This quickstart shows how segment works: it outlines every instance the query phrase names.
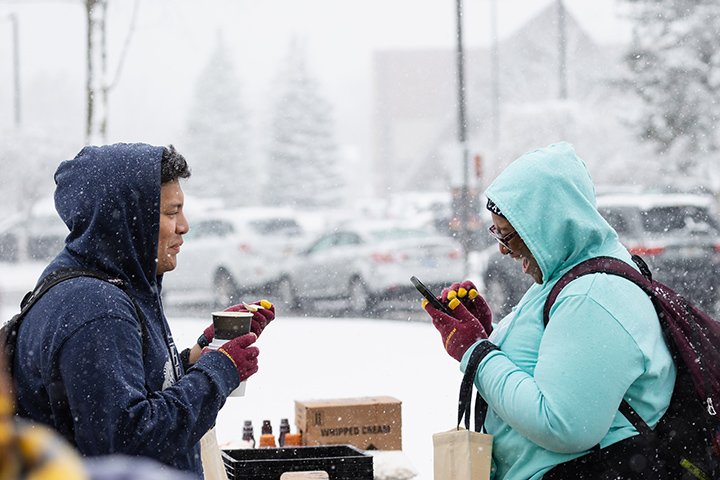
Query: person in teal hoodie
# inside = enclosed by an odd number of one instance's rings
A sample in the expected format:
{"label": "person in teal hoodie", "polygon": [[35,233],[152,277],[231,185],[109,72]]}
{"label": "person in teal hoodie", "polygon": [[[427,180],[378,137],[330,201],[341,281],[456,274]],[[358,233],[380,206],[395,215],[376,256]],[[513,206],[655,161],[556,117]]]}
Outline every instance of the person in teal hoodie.
{"label": "person in teal hoodie", "polygon": [[425,303],[425,308],[441,335],[446,351],[459,362],[464,373],[472,352],[479,348],[480,362],[473,382],[489,408],[483,426],[493,437],[493,480],[534,480],[553,477],[553,468],[639,434],[618,409],[623,398],[653,428],[668,408],[675,381],[676,369],[665,342],[657,316],[649,297],[630,281],[608,274],[592,274],[576,279],[561,291],[552,309],[547,327],[543,323],[543,308],[548,294],[557,280],[579,262],[598,256],[611,256],[634,266],[632,259],[615,232],[596,209],[594,186],[584,162],[569,143],[558,143],[526,153],[514,161],[491,184],[485,192],[492,218],[491,234],[498,240],[500,252],[512,258],[535,281],[511,312],[492,328],[490,309],[470,281],[459,283],[443,290],[441,298],[453,310],[450,316]]}

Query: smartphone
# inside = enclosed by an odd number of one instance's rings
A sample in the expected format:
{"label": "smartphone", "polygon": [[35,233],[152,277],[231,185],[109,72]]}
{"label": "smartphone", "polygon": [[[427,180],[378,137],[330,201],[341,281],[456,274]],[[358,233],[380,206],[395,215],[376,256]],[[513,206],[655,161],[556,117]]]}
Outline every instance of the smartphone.
{"label": "smartphone", "polygon": [[449,315],[452,315],[451,311],[437,299],[437,298],[416,276],[411,276],[410,280],[418,291],[437,309]]}

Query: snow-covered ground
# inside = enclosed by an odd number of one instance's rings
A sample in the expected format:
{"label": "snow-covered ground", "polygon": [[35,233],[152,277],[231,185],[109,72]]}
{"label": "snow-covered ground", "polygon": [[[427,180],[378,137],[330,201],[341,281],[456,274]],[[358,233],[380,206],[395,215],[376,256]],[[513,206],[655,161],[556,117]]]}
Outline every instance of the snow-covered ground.
{"label": "snow-covered ground", "polygon": [[[294,400],[321,399],[385,395],[394,396],[402,402],[403,460],[418,473],[416,479],[432,480],[432,433],[453,428],[457,413],[456,406],[461,375],[457,363],[443,351],[439,335],[430,323],[409,322],[356,318],[320,318],[286,317],[279,313],[277,319],[269,325],[257,342],[260,352],[260,371],[248,380],[245,397],[229,398],[220,413],[217,424],[218,440],[225,448],[241,438],[243,420],[253,420],[257,437],[262,420],[270,419],[277,430],[281,418],[289,418],[294,431]],[[190,345],[209,322],[209,315],[205,318],[172,318],[170,323],[177,345]]]}
{"label": "snow-covered ground", "polygon": [[[230,449],[241,437],[243,420],[252,420],[257,439],[262,420],[269,419],[277,430],[281,418],[289,418],[294,431],[294,400],[322,399],[388,395],[402,401],[402,422],[403,452],[399,463],[416,470],[418,480],[432,479],[432,434],[455,426],[458,390],[461,378],[457,363],[444,352],[439,335],[429,322],[356,318],[286,317],[281,311],[258,340],[260,369],[248,382],[245,397],[229,398],[219,415],[217,429],[219,442]],[[44,264],[16,266],[0,263],[0,313],[2,319],[8,319],[16,312],[21,293],[31,288]],[[183,313],[178,317],[171,308],[168,316],[176,344],[181,348],[191,345],[210,321],[210,313]]]}

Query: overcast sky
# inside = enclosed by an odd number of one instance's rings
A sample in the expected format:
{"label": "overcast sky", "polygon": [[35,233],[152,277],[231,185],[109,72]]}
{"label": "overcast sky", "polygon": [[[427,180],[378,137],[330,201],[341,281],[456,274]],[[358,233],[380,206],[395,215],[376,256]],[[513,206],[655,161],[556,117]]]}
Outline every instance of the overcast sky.
{"label": "overcast sky", "polygon": [[[145,141],[164,144],[173,142],[182,132],[192,89],[199,69],[203,66],[219,31],[231,47],[243,82],[244,97],[259,127],[272,95],[272,83],[292,37],[299,37],[306,43],[310,65],[335,108],[339,141],[361,155],[369,154],[372,89],[372,52],[382,48],[456,47],[455,3],[448,0],[239,0],[140,0],[137,23],[120,81],[111,96],[110,141]],[[0,129],[12,126],[12,57],[8,13],[16,13],[19,19],[23,118],[26,126],[64,132],[82,142],[85,38],[84,14],[81,0],[0,0]],[[630,29],[617,16],[623,4],[615,0],[566,0],[567,9],[580,21],[594,39],[602,43],[627,41]],[[497,0],[497,23],[501,38],[508,35],[554,0]],[[490,0],[466,0],[464,23],[466,47],[490,44]],[[129,26],[134,0],[109,0],[110,63],[112,72]]]}

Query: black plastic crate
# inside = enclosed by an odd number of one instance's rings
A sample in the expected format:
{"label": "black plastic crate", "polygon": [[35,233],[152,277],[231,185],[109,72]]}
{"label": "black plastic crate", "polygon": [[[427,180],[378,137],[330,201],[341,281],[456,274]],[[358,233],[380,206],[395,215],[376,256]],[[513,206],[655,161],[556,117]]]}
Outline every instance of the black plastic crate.
{"label": "black plastic crate", "polygon": [[317,471],[325,471],[331,480],[373,480],[373,457],[349,445],[337,445],[335,446],[313,446],[301,447],[225,450],[223,457],[229,478],[233,480],[278,480],[283,473],[288,472]]}

